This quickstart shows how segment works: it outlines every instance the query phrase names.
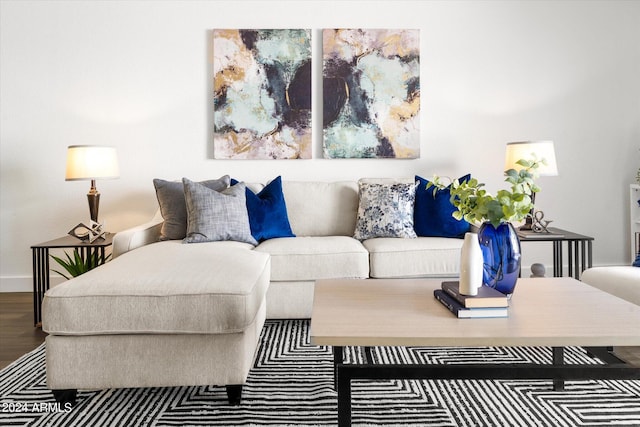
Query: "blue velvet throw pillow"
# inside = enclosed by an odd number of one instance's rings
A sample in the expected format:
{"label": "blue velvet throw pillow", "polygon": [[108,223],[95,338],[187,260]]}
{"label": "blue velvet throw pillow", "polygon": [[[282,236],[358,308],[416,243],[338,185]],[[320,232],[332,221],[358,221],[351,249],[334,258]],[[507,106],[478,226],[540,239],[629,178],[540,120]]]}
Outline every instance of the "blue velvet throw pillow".
{"label": "blue velvet throw pillow", "polygon": [[[469,231],[470,227],[469,223],[464,220],[457,221],[451,214],[457,210],[450,201],[450,186],[441,190],[437,190],[434,197],[434,188],[425,189],[429,181],[416,175],[415,177],[417,183],[414,210],[414,230],[418,236],[427,237],[463,237],[465,233]],[[470,175],[468,174],[458,179],[462,182],[470,179]]]}
{"label": "blue velvet throw pillow", "polygon": [[259,242],[273,238],[286,237],[295,237],[290,227],[285,200],[282,190],[282,185],[281,176],[278,176],[256,194],[248,188],[246,190],[246,203],[252,236]]}

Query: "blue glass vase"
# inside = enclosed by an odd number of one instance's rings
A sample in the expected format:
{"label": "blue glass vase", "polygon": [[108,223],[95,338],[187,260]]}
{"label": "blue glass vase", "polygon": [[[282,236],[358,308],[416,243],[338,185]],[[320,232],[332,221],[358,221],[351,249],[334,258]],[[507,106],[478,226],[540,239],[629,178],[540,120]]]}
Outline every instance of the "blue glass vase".
{"label": "blue glass vase", "polygon": [[493,288],[505,294],[510,298],[513,293],[520,273],[521,259],[521,253],[520,242],[515,229],[510,222],[502,223],[496,228],[490,222],[486,222],[481,225],[478,233],[478,237],[483,255],[484,264],[483,273],[483,284]]}

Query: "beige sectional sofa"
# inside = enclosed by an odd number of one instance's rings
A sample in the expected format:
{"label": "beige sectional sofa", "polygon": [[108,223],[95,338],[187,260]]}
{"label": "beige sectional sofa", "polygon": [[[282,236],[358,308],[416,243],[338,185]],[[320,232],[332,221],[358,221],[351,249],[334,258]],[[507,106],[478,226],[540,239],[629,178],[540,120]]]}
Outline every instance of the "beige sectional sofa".
{"label": "beige sectional sofa", "polygon": [[[366,278],[453,277],[458,276],[461,239],[438,237],[418,237],[414,239],[382,238],[369,239],[361,242],[353,238],[359,202],[357,181],[328,182],[282,181],[282,189],[285,197],[289,222],[296,237],[271,239],[262,242],[255,247],[245,244],[246,249],[270,254],[271,275],[267,298],[267,318],[310,318],[313,298],[313,287],[315,280],[331,278]],[[114,239],[114,258],[138,248],[158,241],[162,216],[159,211],[149,223],[118,233]],[[247,184],[255,192],[259,191],[263,184]],[[218,245],[226,242],[213,242],[206,245]],[[410,178],[392,181],[407,182]]]}
{"label": "beige sectional sofa", "polygon": [[640,305],[640,267],[630,266],[609,266],[607,267],[594,267],[586,270],[582,273],[581,280],[582,281],[592,286],[633,303]]}
{"label": "beige sectional sofa", "polygon": [[[226,385],[231,404],[239,402],[241,389],[251,366],[262,326],[266,318],[310,318],[315,280],[329,278],[450,277],[458,275],[461,239],[440,237],[376,238],[360,241],[353,238],[359,207],[358,182],[304,182],[282,181],[282,187],[291,229],[296,236],[265,240],[256,246],[247,243],[227,241],[185,244],[178,240],[158,241],[163,218],[158,212],[151,222],[116,234],[113,249],[113,260],[98,268],[49,290],[43,303],[43,329],[50,334],[46,339],[47,383],[59,401],[74,401],[77,389],[198,385]],[[249,184],[249,188],[257,192],[262,184]]]}

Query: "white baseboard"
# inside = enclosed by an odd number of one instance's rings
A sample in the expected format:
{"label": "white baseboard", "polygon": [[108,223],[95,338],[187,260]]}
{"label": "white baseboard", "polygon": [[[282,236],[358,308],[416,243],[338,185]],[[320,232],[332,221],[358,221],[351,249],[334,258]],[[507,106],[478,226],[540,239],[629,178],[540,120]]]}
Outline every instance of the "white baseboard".
{"label": "white baseboard", "polygon": [[[30,276],[2,276],[0,279],[0,293],[11,292],[33,292],[33,278]],[[50,285],[54,286],[66,280],[64,278],[53,273],[50,277]]]}
{"label": "white baseboard", "polygon": [[33,291],[33,281],[32,277],[8,276],[0,277],[0,292],[29,292]]}

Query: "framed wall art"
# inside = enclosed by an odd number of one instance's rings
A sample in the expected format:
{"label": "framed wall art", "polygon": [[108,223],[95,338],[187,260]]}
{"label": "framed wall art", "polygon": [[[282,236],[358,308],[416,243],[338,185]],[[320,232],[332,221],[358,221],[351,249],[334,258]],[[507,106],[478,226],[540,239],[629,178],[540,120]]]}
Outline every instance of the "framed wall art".
{"label": "framed wall art", "polygon": [[311,113],[311,56],[310,29],[220,29],[213,32],[214,106],[214,159],[308,159],[312,156]]}
{"label": "framed wall art", "polygon": [[323,29],[323,153],[325,158],[419,158],[420,152],[419,124],[420,101],[420,61],[419,30],[395,29]]}

